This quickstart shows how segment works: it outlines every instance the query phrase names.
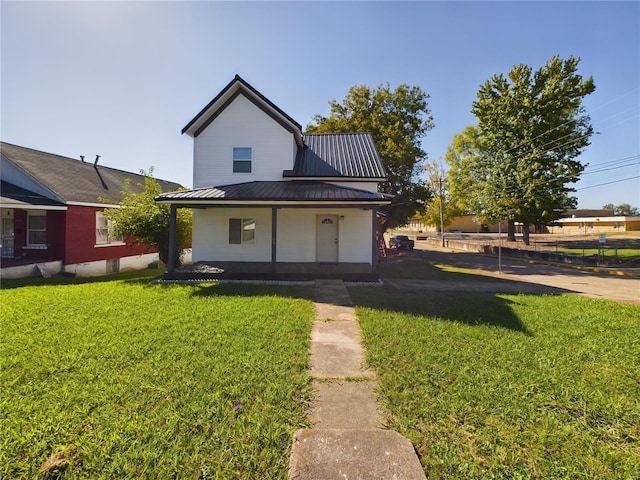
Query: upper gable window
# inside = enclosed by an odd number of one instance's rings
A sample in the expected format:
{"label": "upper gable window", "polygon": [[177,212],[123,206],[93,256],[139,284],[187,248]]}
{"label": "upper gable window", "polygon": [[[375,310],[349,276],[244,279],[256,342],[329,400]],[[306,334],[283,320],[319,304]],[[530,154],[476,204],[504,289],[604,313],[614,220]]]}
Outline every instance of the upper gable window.
{"label": "upper gable window", "polygon": [[233,173],[252,173],[252,147],[233,147]]}

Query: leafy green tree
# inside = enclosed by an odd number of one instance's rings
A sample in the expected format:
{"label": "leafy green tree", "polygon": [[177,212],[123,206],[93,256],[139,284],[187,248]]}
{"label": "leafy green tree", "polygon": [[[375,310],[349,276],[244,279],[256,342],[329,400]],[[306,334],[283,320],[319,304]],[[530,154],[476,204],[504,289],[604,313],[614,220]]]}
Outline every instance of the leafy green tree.
{"label": "leafy green tree", "polygon": [[483,150],[479,130],[474,126],[468,126],[453,138],[452,144],[448,147],[444,158],[449,167],[448,174],[450,199],[461,213],[482,215],[486,202],[484,188],[489,186],[486,180],[488,170],[491,165],[489,155]]}
{"label": "leafy green tree", "polygon": [[386,215],[381,227],[382,231],[403,225],[417,212],[421,215],[424,211],[424,202],[430,198],[431,194],[419,177],[422,171],[422,164],[428,157],[421,147],[421,140],[434,125],[427,100],[430,97],[417,86],[399,85],[393,92],[388,84],[374,89],[364,85],[351,87],[341,104],[333,99],[330,103],[330,115],[326,117],[317,114],[307,128],[308,133],[332,133],[367,132],[371,133],[388,175],[388,181],[381,184],[380,191],[395,196],[389,206],[382,207],[381,211]]}
{"label": "leafy green tree", "polygon": [[611,203],[603,206],[602,208],[606,210],[614,210],[614,215],[619,216],[636,216],[640,215],[640,212],[637,207],[633,207],[629,204],[626,203],[615,206]]}
{"label": "leafy green tree", "polygon": [[[157,249],[161,261],[166,264],[169,256],[170,205],[155,203],[155,197],[163,193],[160,185],[151,175],[152,169],[148,172],[141,171],[140,173],[145,175],[144,184],[136,184],[142,189],[139,193],[132,191],[130,178],[126,180],[122,194],[122,199],[119,203],[120,208],[105,209],[104,214],[111,222],[113,234],[130,239],[134,244],[145,245],[150,249]],[[192,213],[190,209],[178,209],[176,220],[176,258],[179,266],[184,248],[191,243]]]}
{"label": "leafy green tree", "polygon": [[456,216],[460,215],[461,212],[451,198],[450,185],[449,178],[442,165],[435,162],[425,164],[424,168],[427,178],[427,185],[434,194],[430,200],[426,203],[426,208],[425,213],[422,218],[424,223],[428,225],[433,225],[437,227],[438,231],[442,231],[442,227],[450,224]]}
{"label": "leafy green tree", "polygon": [[524,223],[524,241],[528,244],[529,224],[544,224],[559,218],[562,211],[576,207],[576,199],[570,194],[576,190],[568,185],[577,182],[584,167],[576,158],[588,144],[594,129],[582,105],[583,98],[596,90],[592,78],[584,79],[576,72],[580,59],[572,56],[565,60],[556,55],[536,71],[524,64],[514,66],[507,76],[495,75],[480,87],[471,111],[478,119],[477,128],[481,142],[483,154],[480,158],[485,185],[477,187],[483,192],[482,204],[484,215],[493,219],[505,219]]}

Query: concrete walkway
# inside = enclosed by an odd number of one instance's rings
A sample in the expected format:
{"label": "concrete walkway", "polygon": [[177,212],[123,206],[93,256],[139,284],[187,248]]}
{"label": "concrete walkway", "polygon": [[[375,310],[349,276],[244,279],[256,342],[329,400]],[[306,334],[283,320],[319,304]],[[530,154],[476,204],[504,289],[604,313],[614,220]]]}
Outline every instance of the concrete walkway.
{"label": "concrete walkway", "polygon": [[424,473],[411,443],[396,432],[385,429],[375,399],[376,380],[374,372],[364,368],[364,354],[360,341],[360,331],[350,297],[344,283],[339,280],[317,280],[315,290],[316,319],[311,332],[310,371],[315,380],[313,384],[317,392],[310,413],[312,428],[299,430],[295,433],[290,462],[289,478],[298,480],[367,479],[426,479]]}

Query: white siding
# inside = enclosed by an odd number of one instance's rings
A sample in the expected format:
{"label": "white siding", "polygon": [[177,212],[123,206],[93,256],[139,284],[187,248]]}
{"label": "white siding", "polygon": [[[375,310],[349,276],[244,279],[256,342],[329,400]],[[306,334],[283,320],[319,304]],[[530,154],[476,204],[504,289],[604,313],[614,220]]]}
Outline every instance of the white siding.
{"label": "white siding", "polygon": [[[226,261],[271,262],[271,208],[214,208],[210,209],[193,209],[193,261]],[[331,215],[344,216],[339,221],[339,244],[338,251],[340,263],[372,263],[372,210],[353,209],[278,209],[277,242],[277,262],[316,262],[316,215]],[[230,245],[228,241],[229,218],[256,218],[256,235],[254,244]]]}
{"label": "white siding", "polygon": [[[293,135],[241,94],[194,140],[194,188],[240,183],[254,181],[273,181],[282,180],[283,170],[293,168],[296,148]],[[233,173],[233,147],[252,147],[252,173]]]}
{"label": "white siding", "polygon": [[371,210],[349,209],[279,209],[278,216],[277,262],[316,262],[316,215],[334,215],[345,217],[339,219],[338,244],[338,255],[340,263],[371,263],[372,257],[372,217]]}
{"label": "white siding", "polygon": [[[214,208],[212,209],[193,209],[192,256],[193,262],[204,261],[271,262],[271,208]],[[254,218],[256,222],[255,240],[253,244],[229,244],[229,218]]]}

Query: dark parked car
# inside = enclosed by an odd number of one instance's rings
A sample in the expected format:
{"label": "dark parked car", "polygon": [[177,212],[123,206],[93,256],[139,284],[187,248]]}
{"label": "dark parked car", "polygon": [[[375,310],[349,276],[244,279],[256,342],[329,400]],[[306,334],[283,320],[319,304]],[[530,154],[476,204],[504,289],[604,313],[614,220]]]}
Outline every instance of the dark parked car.
{"label": "dark parked car", "polygon": [[395,235],[390,238],[389,243],[390,248],[402,249],[413,250],[414,246],[414,241],[410,239],[407,235]]}

